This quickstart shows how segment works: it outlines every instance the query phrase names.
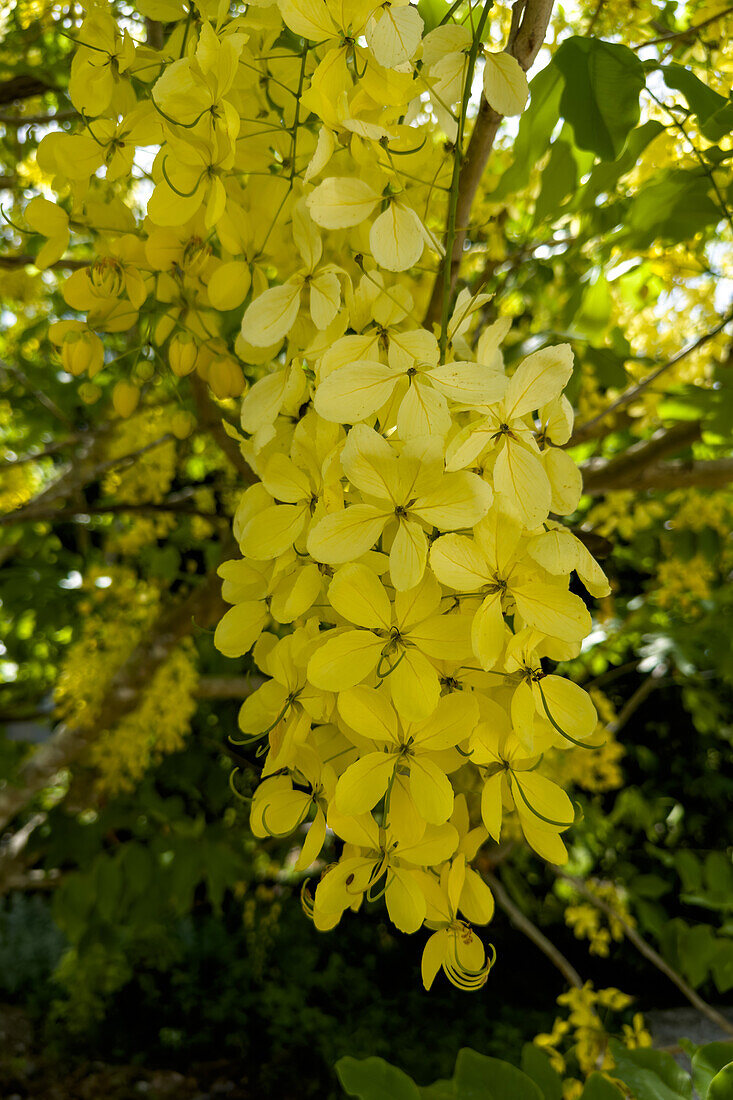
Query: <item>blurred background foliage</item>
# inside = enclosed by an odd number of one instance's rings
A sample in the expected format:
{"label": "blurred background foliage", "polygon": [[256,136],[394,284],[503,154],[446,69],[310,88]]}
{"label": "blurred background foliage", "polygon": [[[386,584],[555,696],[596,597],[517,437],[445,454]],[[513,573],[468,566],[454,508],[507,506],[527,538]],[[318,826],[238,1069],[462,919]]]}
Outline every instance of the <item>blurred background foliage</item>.
{"label": "blurred background foliage", "polygon": [[[571,835],[570,879],[553,874],[515,837],[485,857],[504,898],[490,932],[499,957],[486,989],[471,998],[443,985],[427,995],[415,982],[422,944],[393,933],[377,907],[328,935],[318,935],[301,912],[291,842],[257,841],[249,834],[247,806],[229,788],[233,765],[245,796],[257,772],[227,741],[252,671],[216,654],[211,633],[221,610],[216,575],[242,479],[241,459],[221,423],[237,421],[237,401],[212,394],[203,378],[178,378],[126,332],[107,337],[108,365],[90,381],[67,374],[46,335],[49,320],[72,315],[61,294],[64,278],[93,257],[93,241],[75,238],[64,258],[43,273],[32,265],[43,238],[22,229],[24,206],[46,183],[34,153],[48,129],[76,125],[65,90],[80,4],[22,0],[0,6],[0,194],[6,221],[0,233],[0,823],[0,999],[29,1013],[55,1056],[179,1067],[227,1059],[243,1068],[248,1096],[339,1096],[332,1065],[339,1056],[383,1055],[422,1082],[449,1075],[461,1045],[513,1060],[537,1032],[573,1066],[572,1029],[553,1033],[554,1003],[568,976],[512,923],[518,911],[595,990],[617,986],[634,1001],[601,1021],[618,1034],[634,1029],[634,1012],[684,1002],[683,994],[629,939],[630,928],[699,996],[722,1006],[733,988],[733,888],[730,749],[733,730],[732,456],[733,356],[730,340],[732,229],[730,51],[733,10],[719,1],[556,4],[550,41],[536,65],[530,109],[499,136],[474,213],[463,275],[466,286],[495,293],[482,322],[512,316],[516,358],[530,336],[571,339],[579,362],[572,395],[581,427],[574,441],[588,491],[571,523],[608,570],[613,592],[598,608],[594,634],[568,672],[593,692],[608,740],[596,754],[560,753],[555,766],[583,812]],[[639,113],[623,96],[611,103],[595,85],[572,33],[626,45],[627,84],[646,80]],[[109,5],[141,36],[160,33],[152,3]],[[135,412],[121,419],[111,402],[114,385],[131,379],[143,395]],[[143,167],[114,186],[123,203],[140,202]],[[510,7],[496,3],[496,43],[503,41]],[[443,16],[439,0],[419,5],[427,25]]]}

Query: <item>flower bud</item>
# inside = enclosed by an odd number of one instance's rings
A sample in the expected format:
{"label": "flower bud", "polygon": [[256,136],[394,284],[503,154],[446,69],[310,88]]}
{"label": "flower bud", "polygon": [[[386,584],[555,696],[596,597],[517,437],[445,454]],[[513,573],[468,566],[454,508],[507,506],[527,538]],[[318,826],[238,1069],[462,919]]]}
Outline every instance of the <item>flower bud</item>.
{"label": "flower bud", "polygon": [[84,382],[78,388],[78,392],[79,396],[84,403],[88,405],[93,405],[99,400],[102,395],[103,391],[97,384],[89,382]]}
{"label": "flower bud", "polygon": [[199,352],[198,346],[193,336],[187,333],[175,335],[170,342],[168,355],[171,368],[177,376],[182,377],[189,374],[195,369]]}
{"label": "flower bud", "polygon": [[241,395],[245,387],[245,381],[240,367],[230,359],[217,359],[210,366],[208,372],[208,382],[215,395],[219,398],[235,397]]}
{"label": "flower bud", "polygon": [[190,413],[183,410],[179,410],[172,416],[170,424],[170,430],[176,438],[182,440],[188,437],[193,430],[196,422],[195,417]]}
{"label": "flower bud", "polygon": [[86,372],[92,378],[104,367],[104,348],[101,340],[94,333],[87,331],[74,331],[67,334],[62,344],[62,362],[65,370],[74,376],[78,376]]}
{"label": "flower bud", "polygon": [[120,417],[127,418],[134,412],[138,404],[140,397],[140,389],[135,385],[127,381],[118,381],[114,387],[112,396],[113,406]]}

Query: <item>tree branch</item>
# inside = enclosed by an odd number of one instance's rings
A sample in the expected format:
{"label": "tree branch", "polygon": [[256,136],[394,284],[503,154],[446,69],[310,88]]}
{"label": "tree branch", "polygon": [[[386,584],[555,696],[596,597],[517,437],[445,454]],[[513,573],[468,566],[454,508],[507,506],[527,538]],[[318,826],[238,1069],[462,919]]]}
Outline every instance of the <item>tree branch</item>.
{"label": "tree branch", "polygon": [[[19,267],[30,266],[35,265],[35,257],[28,254],[16,254],[10,255],[0,256],[0,269],[13,269]],[[89,261],[85,260],[68,258],[70,259],[61,259],[49,265],[45,270],[77,270],[82,268],[89,267]]]}
{"label": "tree branch", "polygon": [[637,491],[669,491],[693,488],[726,488],[733,480],[733,457],[718,460],[682,461],[658,464],[641,470],[633,480],[627,475],[619,485],[612,477],[606,478],[601,470],[583,490],[590,496],[599,496],[611,491],[630,489]]}
{"label": "tree branch", "polygon": [[618,922],[627,938],[637,950],[674,984],[691,1004],[719,1028],[728,1034],[733,1035],[733,1025],[712,1007],[705,1002],[677,971],[672,968],[615,909],[604,900],[591,892],[581,880],[569,874],[558,867],[550,865],[550,870],[558,877],[572,884],[576,891],[588,901]]}
{"label": "tree branch", "polygon": [[699,421],[678,423],[669,429],[660,429],[649,439],[640,441],[609,461],[594,459],[580,467],[584,477],[585,492],[591,493],[598,483],[613,484],[615,488],[623,488],[627,482],[630,487],[634,487],[642,471],[666,456],[676,453],[700,439],[702,429]]}
{"label": "tree branch", "polygon": [[55,123],[74,120],[79,117],[78,112],[73,108],[71,109],[58,111],[52,114],[39,114],[19,115],[0,113],[0,124],[12,127],[20,127],[28,125],[49,125]]}
{"label": "tree branch", "polygon": [[639,43],[630,47],[632,50],[637,51],[643,48],[695,36],[701,30],[713,23],[725,17],[733,12],[733,6],[729,6],[697,24],[690,27],[683,31],[667,33],[654,39]]}
{"label": "tree branch", "polygon": [[19,74],[0,84],[0,104],[5,104],[29,98],[49,92],[59,90],[38,77],[28,74]]}
{"label": "tree branch", "polygon": [[568,983],[577,988],[582,988],[583,984],[581,977],[572,965],[567,959],[520,909],[514,904],[506,891],[496,876],[487,870],[484,876],[493,893],[497,903],[509,917],[512,923],[537,946],[560,972]]}
{"label": "tree branch", "polygon": [[[454,290],[457,279],[473,203],[501,122],[503,117],[493,110],[482,96],[478,113],[461,170],[455,214],[456,232],[450,256],[446,255],[438,269],[424,324],[429,327],[440,319],[442,310],[445,265],[450,264],[450,294]],[[513,23],[506,51],[515,57],[525,71],[531,67],[545,38],[554,0],[515,0],[512,16]]]}

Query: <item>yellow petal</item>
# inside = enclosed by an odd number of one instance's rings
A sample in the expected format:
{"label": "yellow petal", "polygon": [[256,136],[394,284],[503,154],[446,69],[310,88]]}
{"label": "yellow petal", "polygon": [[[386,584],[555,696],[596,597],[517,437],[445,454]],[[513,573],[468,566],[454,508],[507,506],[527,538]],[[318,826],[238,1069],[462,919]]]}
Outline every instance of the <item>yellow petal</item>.
{"label": "yellow petal", "polygon": [[244,530],[240,543],[243,554],[256,560],[270,560],[279,556],[291,547],[304,529],[307,513],[306,507],[301,504],[296,505],[274,505],[265,509],[251,520]]}
{"label": "yellow petal", "polygon": [[525,447],[507,440],[497,459],[494,469],[494,489],[504,495],[520,517],[527,528],[531,530],[541,525],[549,514],[551,499],[550,485],[539,458]]}
{"label": "yellow petal", "polygon": [[521,817],[520,823],[527,842],[539,856],[550,863],[562,866],[568,861],[568,853],[560,834],[556,831],[540,829],[526,817]]}
{"label": "yellow petal", "polygon": [[273,590],[270,606],[272,616],[278,623],[290,623],[304,615],[317,599],[322,587],[323,579],[317,565],[311,562],[299,569],[292,575],[285,578]]}
{"label": "yellow petal", "polygon": [[327,329],[336,316],[341,302],[341,289],[337,275],[333,272],[324,272],[312,278],[310,284],[310,311],[313,322],[317,329],[322,330]]}
{"label": "yellow petal", "polygon": [[346,632],[328,640],[314,653],[308,664],[307,674],[310,682],[316,687],[328,691],[341,691],[357,685],[376,667],[384,642],[369,631],[354,630]]}
{"label": "yellow petal", "polygon": [[386,677],[385,682],[388,686],[396,709],[403,718],[412,721],[418,721],[432,713],[438,703],[440,695],[440,682],[436,671],[425,656],[417,650],[407,649],[392,672]]}
{"label": "yellow petal", "polygon": [[497,592],[487,596],[475,614],[473,621],[471,635],[473,650],[482,668],[486,670],[492,669],[503,650],[505,642],[505,626],[501,606],[501,593]]}
{"label": "yellow petal", "polygon": [[436,976],[446,956],[449,944],[450,932],[445,928],[437,931],[427,940],[423,952],[421,964],[421,972],[424,988],[429,991]]}
{"label": "yellow petal", "polygon": [[519,613],[526,624],[551,637],[570,642],[579,642],[590,632],[592,624],[590,615],[582,600],[576,595],[558,586],[528,579],[520,586],[512,586],[511,590]]}
{"label": "yellow petal", "polygon": [[501,400],[507,388],[508,380],[504,374],[477,363],[465,362],[455,362],[432,369],[428,374],[432,384],[450,399],[461,404],[470,405],[493,404]]}
{"label": "yellow petal", "polygon": [[269,618],[269,613],[265,601],[248,601],[231,608],[223,616],[217,626],[214,637],[215,647],[226,657],[233,658],[243,656],[258,639]]}
{"label": "yellow petal", "polygon": [[452,785],[446,774],[430,759],[420,755],[412,758],[410,762],[410,792],[420,815],[428,822],[439,826],[447,821],[452,813],[454,794]]}
{"label": "yellow petal", "polygon": [[418,585],[424,573],[428,550],[427,539],[424,529],[413,521],[401,519],[390,552],[390,574],[393,585],[397,591],[406,591]]}
{"label": "yellow petal", "polygon": [[219,266],[208,281],[207,290],[210,302],[214,309],[224,311],[234,309],[241,305],[248,293],[251,283],[251,277],[249,265],[240,261],[232,261]]}
{"label": "yellow petal", "polygon": [[317,561],[332,565],[339,565],[359,557],[376,545],[388,518],[382,511],[370,505],[356,504],[326,516],[312,527],[309,533],[307,543],[308,552]]}
{"label": "yellow petal", "polygon": [[490,922],[494,913],[494,900],[490,889],[478,873],[471,868],[467,868],[465,881],[459,904],[459,908],[467,920],[474,924],[486,924]]}
{"label": "yellow petal", "polygon": [[518,418],[538,409],[556,397],[569,381],[573,368],[573,353],[570,344],[562,344],[552,347],[544,348],[532,353],[521,362],[509,382],[505,398],[505,407],[509,418]]}
{"label": "yellow petal", "polygon": [[241,333],[244,340],[256,347],[268,347],[278,344],[287,334],[295,323],[300,306],[301,286],[295,283],[287,283],[267,290],[252,302],[245,312],[242,324]]}
{"label": "yellow petal", "polygon": [[341,459],[343,468],[349,481],[364,494],[394,502],[395,493],[398,489],[399,469],[397,460],[389,443],[373,429],[358,423],[349,433],[343,449]]}
{"label": "yellow petal", "polygon": [[460,471],[453,473],[444,474],[435,490],[420,497],[411,510],[423,520],[443,531],[449,531],[472,527],[487,513],[492,501],[492,491],[490,486],[477,475],[469,472]]}
{"label": "yellow petal", "polygon": [[431,616],[409,630],[409,641],[430,657],[441,660],[458,661],[470,657],[472,652],[471,635],[472,615],[462,613],[451,613]]}
{"label": "yellow petal", "polygon": [[267,490],[276,500],[286,503],[294,503],[306,500],[311,496],[311,484],[308,475],[284,454],[278,453],[271,457],[266,466],[261,479],[263,484]]}
{"label": "yellow petal", "polygon": [[551,447],[542,453],[542,462],[552,490],[551,512],[560,515],[570,515],[577,507],[582,494],[583,482],[582,475],[576,463],[568,453],[555,447]]}
{"label": "yellow petal", "polygon": [[370,811],[384,795],[397,763],[397,758],[392,754],[381,752],[372,752],[350,765],[338,780],[334,796],[336,809],[345,814],[358,815]]}
{"label": "yellow petal", "polygon": [[351,562],[336,571],[328,590],[329,601],[336,611],[355,625],[368,628],[378,628],[389,630],[391,622],[392,612],[389,598],[383,585],[372,569],[365,565]]}
{"label": "yellow petal", "polygon": [[557,675],[547,675],[541,681],[542,694],[538,683],[533,684],[532,689],[538,714],[547,719],[547,711],[561,730],[576,740],[582,740],[594,732],[598,719],[595,707],[588,693],[571,681]]}
{"label": "yellow petal", "polygon": [[428,825],[421,839],[416,843],[409,845],[400,845],[398,849],[399,857],[417,866],[425,867],[439,864],[450,858],[457,848],[459,839],[457,831],[451,824],[447,823],[438,826]]}
{"label": "yellow petal", "polygon": [[433,713],[426,719],[410,727],[410,734],[421,751],[436,751],[454,747],[469,737],[477,723],[479,715],[478,704],[473,694],[469,692],[455,692],[442,697]]}
{"label": "yellow petal", "polygon": [[371,740],[396,744],[398,739],[398,720],[394,709],[383,691],[363,686],[357,686],[345,691],[340,692],[338,699],[338,711],[346,725],[362,736]]}
{"label": "yellow petal", "polygon": [[400,404],[397,416],[397,427],[400,438],[406,440],[432,435],[445,436],[451,425],[451,418],[447,403],[443,395],[424,384],[413,382]]}
{"label": "yellow petal", "polygon": [[473,539],[463,535],[447,534],[434,541],[430,553],[430,564],[435,575],[441,583],[460,592],[469,592],[480,591],[490,578],[489,567],[483,555]]}
{"label": "yellow petal", "polygon": [[316,187],[308,197],[306,201],[311,217],[316,224],[327,229],[340,229],[356,226],[371,214],[381,197],[369,184],[355,177],[329,177]]}
{"label": "yellow petal", "polygon": [[369,21],[366,30],[366,38],[371,51],[377,63],[389,69],[406,65],[412,58],[421,40],[424,23],[416,7],[409,5],[400,6],[385,4],[378,17]]}
{"label": "yellow petal", "polygon": [[492,838],[498,843],[500,839],[502,816],[502,803],[501,790],[502,772],[486,778],[482,792],[481,803],[481,813],[484,824]]}
{"label": "yellow petal", "polygon": [[536,771],[511,773],[509,782],[515,805],[521,818],[529,818],[532,828],[554,831],[567,828],[573,823],[575,815],[572,803],[564,790],[555,783]]}
{"label": "yellow petal", "polygon": [[326,835],[326,820],[323,811],[319,808],[314,819],[309,828],[298,858],[294,866],[294,871],[303,871],[308,869],[316,860],[322,849]]}
{"label": "yellow petal", "polygon": [[[417,264],[422,256],[425,241],[422,223],[414,211],[400,203],[394,202],[372,223],[369,238],[370,246],[374,259],[379,266],[389,271],[398,272],[405,271]],[[416,10],[404,8],[402,10]]]}
{"label": "yellow petal", "polygon": [[354,424],[371,416],[388,401],[399,377],[388,367],[376,361],[362,360],[334,371],[317,387],[314,400],[315,409],[320,416],[329,421],[339,423]]}
{"label": "yellow petal", "polygon": [[315,41],[332,38],[339,32],[330,14],[329,6],[320,0],[278,0],[278,6],[284,22],[288,28],[301,37]]}
{"label": "yellow petal", "polygon": [[398,929],[406,933],[417,932],[425,918],[426,904],[424,896],[411,872],[391,867],[388,870],[388,885],[385,892],[385,900],[389,917]]}

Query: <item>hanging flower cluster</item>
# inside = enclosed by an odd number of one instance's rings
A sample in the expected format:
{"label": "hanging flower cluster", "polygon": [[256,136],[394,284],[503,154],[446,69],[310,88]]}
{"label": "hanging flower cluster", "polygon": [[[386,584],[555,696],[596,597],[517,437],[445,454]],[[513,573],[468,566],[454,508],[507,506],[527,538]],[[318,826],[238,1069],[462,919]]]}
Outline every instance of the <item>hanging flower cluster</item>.
{"label": "hanging flower cluster", "polygon": [[[230,658],[251,654],[266,680],[241,706],[239,744],[256,746],[264,769],[251,807],[255,835],[285,837],[311,822],[297,867],[311,867],[332,830],[341,854],[304,900],[319,930],[334,928],[344,912],[383,895],[391,921],[405,933],[428,927],[422,978],[428,988],[441,967],[452,982],[469,989],[483,985],[491,963],[471,926],[491,920],[494,899],[473,864],[487,838],[500,840],[504,815],[514,814],[527,841],[542,858],[562,863],[574,810],[568,795],[542,771],[544,751],[592,743],[598,715],[587,693],[551,669],[577,654],[591,624],[584,601],[568,589],[574,572],[594,597],[609,591],[603,574],[584,546],[556,518],[574,512],[581,494],[581,476],[566,450],[573,414],[563,393],[573,367],[570,346],[539,347],[506,371],[502,347],[509,321],[481,322],[489,296],[461,293],[435,329],[418,321],[441,255],[452,250],[455,219],[444,243],[445,209],[454,209],[464,127],[476,67],[483,65],[483,93],[499,114],[520,114],[527,100],[527,79],[513,56],[484,49],[490,4],[457,20],[457,6],[427,35],[417,9],[403,0],[258,0],[233,18],[225,0],[137,0],[139,13],[165,22],[160,48],[121,30],[105,5],[91,7],[79,33],[69,93],[84,122],[80,132],[50,134],[39,147],[38,162],[66,197],[63,208],[39,196],[28,206],[27,224],[46,239],[37,261],[47,265],[62,255],[72,233],[93,232],[100,257],[67,279],[64,298],[85,320],[63,319],[51,331],[69,373],[95,375],[104,365],[103,335],[141,329],[140,345],[182,377],[196,371],[220,398],[237,396],[259,375],[241,404],[242,451],[258,480],[242,495],[233,526],[242,556],[220,568],[229,609],[216,631],[216,645]],[[139,217],[114,194],[140,162],[140,149],[153,153],[135,196],[148,207]],[[135,406],[136,395],[126,388],[116,402],[121,415]]]}
{"label": "hanging flower cluster", "polygon": [[[470,988],[484,981],[488,968],[483,946],[468,925],[488,923],[494,910],[490,891],[471,864],[486,838],[500,839],[503,815],[515,811],[527,842],[544,858],[560,864],[567,858],[562,834],[574,821],[572,801],[542,770],[544,751],[587,743],[596,730],[597,712],[585,691],[545,666],[577,655],[591,622],[583,600],[568,590],[573,570],[595,596],[608,591],[604,576],[584,545],[549,515],[568,514],[577,506],[581,488],[576,467],[560,447],[569,438],[571,414],[562,392],[573,366],[567,345],[534,351],[507,377],[497,341],[504,327],[483,332],[474,357],[440,363],[437,338],[425,330],[400,329],[383,341],[377,329],[338,340],[321,357],[293,363],[258,380],[244,399],[241,420],[252,436],[244,448],[261,481],[245,491],[235,517],[235,533],[244,557],[221,566],[225,598],[233,605],[219,624],[215,643],[229,657],[252,653],[266,680],[241,706],[239,745],[262,745],[263,779],[253,798],[252,829],[257,836],[286,836],[313,817],[297,866],[306,869],[320,855],[328,826],[344,844],[340,860],[324,874],[307,904],[319,929],[333,928],[345,911],[384,894],[389,917],[402,932],[431,928],[422,971],[428,987],[440,966],[456,983]],[[459,301],[453,326],[471,303]]]}

